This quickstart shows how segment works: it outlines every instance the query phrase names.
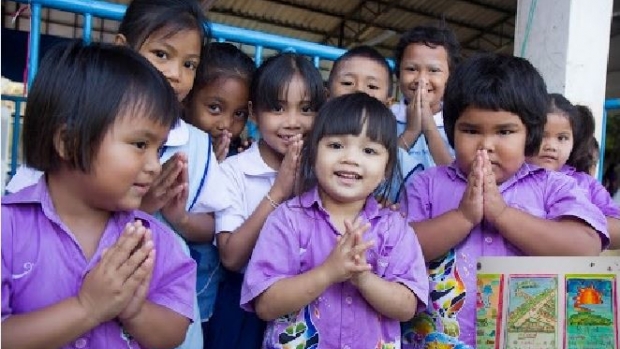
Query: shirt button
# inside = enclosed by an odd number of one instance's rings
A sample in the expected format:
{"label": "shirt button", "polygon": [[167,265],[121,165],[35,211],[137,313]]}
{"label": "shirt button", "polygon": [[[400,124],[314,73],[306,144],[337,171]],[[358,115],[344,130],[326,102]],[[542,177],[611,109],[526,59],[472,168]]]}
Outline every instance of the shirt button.
{"label": "shirt button", "polygon": [[87,344],[87,340],[83,338],[80,338],[75,341],[75,347],[78,348],[85,348]]}
{"label": "shirt button", "polygon": [[493,242],[493,238],[491,237],[487,237],[484,239],[486,243],[491,244]]}
{"label": "shirt button", "polygon": [[351,305],[352,303],[352,298],[350,297],[346,297],[345,300],[347,304]]}

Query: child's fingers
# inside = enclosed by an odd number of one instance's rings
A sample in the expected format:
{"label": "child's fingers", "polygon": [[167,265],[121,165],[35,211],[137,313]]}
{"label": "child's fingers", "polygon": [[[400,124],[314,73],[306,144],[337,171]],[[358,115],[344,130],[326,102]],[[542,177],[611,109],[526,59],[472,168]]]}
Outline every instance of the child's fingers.
{"label": "child's fingers", "polygon": [[138,269],[142,268],[142,266],[149,256],[151,252],[154,248],[154,244],[152,240],[145,242],[142,246],[135,250],[131,256],[122,264],[118,270],[118,275],[124,282],[132,276]]}
{"label": "child's fingers", "polygon": [[125,288],[133,294],[135,293],[140,286],[142,284],[149,278],[152,273],[155,257],[155,250],[152,249],[147,256],[135,271],[125,280],[123,287]]}
{"label": "child's fingers", "polygon": [[117,270],[129,258],[131,253],[143,240],[145,231],[144,227],[137,227],[132,223],[130,228],[126,229],[113,246],[109,250],[106,255],[107,259],[104,263],[106,267],[109,267],[113,270]]}

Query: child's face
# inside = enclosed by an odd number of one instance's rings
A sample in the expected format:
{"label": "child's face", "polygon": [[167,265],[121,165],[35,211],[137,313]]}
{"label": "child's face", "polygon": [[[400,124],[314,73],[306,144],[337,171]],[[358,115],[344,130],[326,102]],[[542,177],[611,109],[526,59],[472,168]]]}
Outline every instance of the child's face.
{"label": "child's face", "polygon": [[166,77],[173,88],[179,101],[183,100],[192,88],[197,68],[200,61],[201,47],[201,39],[197,30],[182,30],[169,37],[165,31],[159,31],[152,34],[148,37],[139,49],[139,53],[145,57]]}
{"label": "child's face", "polygon": [[567,162],[573,147],[574,141],[572,129],[568,118],[564,115],[560,113],[549,113],[547,117],[541,145],[538,155],[528,159],[529,162],[553,171],[557,171]]}
{"label": "child's face", "polygon": [[111,211],[124,210],[131,210],[139,208],[143,197],[148,191],[155,178],[161,170],[158,148],[164,143],[170,128],[161,125],[130,109],[117,117],[116,121],[105,134],[93,162],[92,172],[83,174],[84,184],[83,197],[91,201],[91,206]]}
{"label": "child's face", "polygon": [[331,97],[335,97],[360,91],[368,94],[386,104],[389,98],[389,74],[385,67],[371,59],[363,57],[352,57],[341,62],[335,76],[329,89]]}
{"label": "child's face", "polygon": [[268,146],[268,151],[276,153],[280,155],[284,154],[288,148],[291,138],[298,134],[304,135],[311,129],[317,112],[311,108],[311,101],[303,79],[300,75],[295,75],[288,85],[280,99],[279,103],[279,107],[273,110],[266,110],[256,111],[260,115],[253,114],[252,117],[257,123],[262,139]]}
{"label": "child's face", "polygon": [[430,105],[433,110],[439,110],[441,101],[442,101],[446,83],[449,76],[449,57],[447,51],[443,46],[439,46],[432,48],[421,43],[414,43],[405,48],[402,59],[400,63],[399,79],[401,91],[408,101],[413,101],[420,81],[424,79],[427,91],[427,95],[430,99]]}
{"label": "child's face", "polygon": [[524,154],[527,135],[527,129],[517,114],[505,111],[497,111],[467,107],[455,122],[454,137],[456,161],[459,168],[464,174],[469,175],[477,150],[487,149],[497,183],[501,184],[517,172],[526,159]]}
{"label": "child's face", "polygon": [[366,125],[359,135],[333,135],[324,137],[318,142],[315,169],[323,205],[328,209],[343,204],[350,204],[364,202],[367,198],[379,185],[384,178],[389,157],[388,150],[381,144],[370,140],[366,135]]}
{"label": "child's face", "polygon": [[190,116],[192,124],[208,133],[215,138],[220,137],[225,130],[231,133],[233,138],[239,137],[246,123],[248,116],[249,85],[241,78],[219,78],[209,84],[196,93],[192,99],[190,107]]}

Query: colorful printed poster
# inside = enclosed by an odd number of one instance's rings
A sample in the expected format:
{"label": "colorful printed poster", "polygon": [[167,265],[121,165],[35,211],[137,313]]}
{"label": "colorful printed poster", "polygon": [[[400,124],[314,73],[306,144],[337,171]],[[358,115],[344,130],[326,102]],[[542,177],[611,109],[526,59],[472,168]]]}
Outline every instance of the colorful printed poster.
{"label": "colorful printed poster", "polygon": [[607,349],[618,348],[618,319],[617,298],[614,274],[596,275],[598,274],[576,275],[566,274],[566,302],[565,335],[564,348],[569,349]]}
{"label": "colorful printed poster", "polygon": [[556,275],[510,275],[508,281],[508,309],[505,330],[504,349],[557,349],[556,331],[558,326],[557,313],[558,302],[557,298],[558,279]]}
{"label": "colorful printed poster", "polygon": [[503,301],[503,274],[477,274],[477,318],[476,347],[479,349],[499,349],[500,341]]}

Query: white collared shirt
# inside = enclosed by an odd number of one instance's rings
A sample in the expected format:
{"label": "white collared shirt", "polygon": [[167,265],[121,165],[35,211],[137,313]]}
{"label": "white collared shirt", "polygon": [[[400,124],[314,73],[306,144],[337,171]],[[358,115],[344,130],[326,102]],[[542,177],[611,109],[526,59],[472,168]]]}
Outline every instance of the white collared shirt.
{"label": "white collared shirt", "polygon": [[232,232],[244,223],[254,211],[264,197],[272,187],[277,175],[277,171],[267,165],[261,157],[258,146],[258,142],[254,142],[250,148],[243,152],[234,156],[227,158],[220,166],[223,175],[228,183],[225,187],[231,202],[229,207],[215,213],[216,221],[216,234],[222,232]]}

